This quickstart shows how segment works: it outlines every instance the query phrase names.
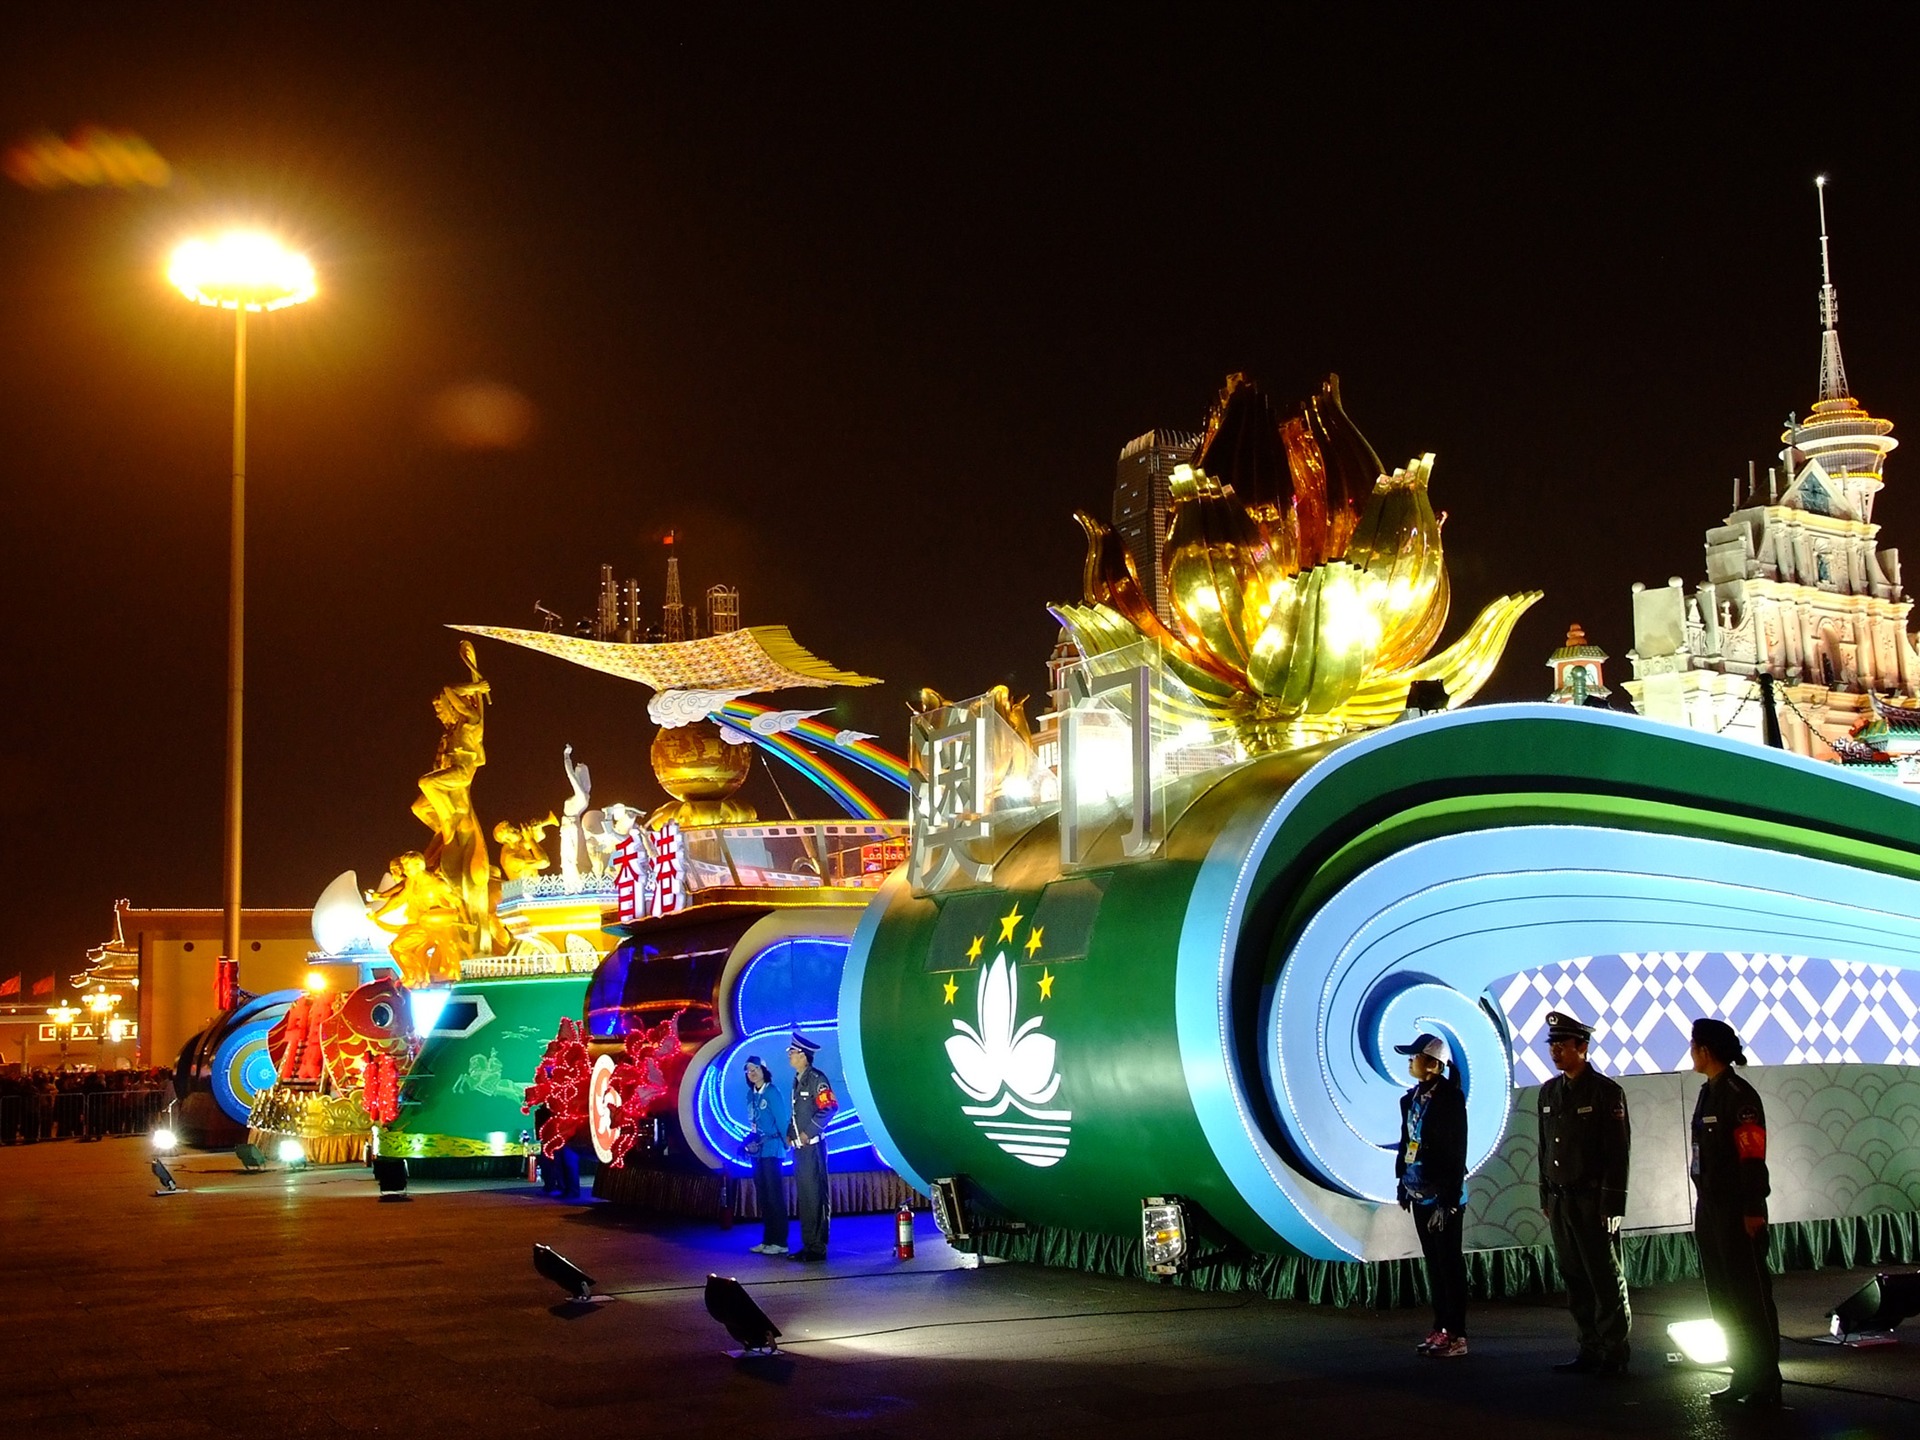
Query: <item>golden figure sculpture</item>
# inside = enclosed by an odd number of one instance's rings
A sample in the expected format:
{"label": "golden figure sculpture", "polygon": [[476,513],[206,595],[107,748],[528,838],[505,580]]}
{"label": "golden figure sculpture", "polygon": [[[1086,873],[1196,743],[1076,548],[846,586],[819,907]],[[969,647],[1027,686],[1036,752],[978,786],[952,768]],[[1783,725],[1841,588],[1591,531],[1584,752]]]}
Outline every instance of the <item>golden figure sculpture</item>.
{"label": "golden figure sculpture", "polygon": [[1209,719],[1230,725],[1250,752],[1285,750],[1388,723],[1403,713],[1414,680],[1441,680],[1451,709],[1471,698],[1490,676],[1520,615],[1539,598],[1539,591],[1504,597],[1487,606],[1461,639],[1429,659],[1451,602],[1437,518],[1428,499],[1431,453],[1390,474],[1341,407],[1337,375],[1284,419],[1244,376],[1230,375],[1191,464],[1175,469],[1165,564],[1174,624],[1161,622],[1112,528],[1082,512],[1076,516],[1088,536],[1083,605],[1055,607],[1089,660],[1147,639],[1160,646],[1169,668],[1194,692]]}
{"label": "golden figure sculpture", "polygon": [[559,825],[557,817],[551,812],[543,819],[530,820],[518,825],[503,820],[495,825],[492,838],[500,845],[500,868],[505,879],[509,881],[537,875],[551,867],[541,843],[546,831]]}
{"label": "golden figure sculpture", "polygon": [[410,988],[459,977],[461,961],[474,952],[474,927],[464,919],[460,892],[441,875],[429,869],[424,854],[410,850],[391,862],[387,882],[371,898],[370,919],[395,936],[388,949],[400,967],[402,983]]}

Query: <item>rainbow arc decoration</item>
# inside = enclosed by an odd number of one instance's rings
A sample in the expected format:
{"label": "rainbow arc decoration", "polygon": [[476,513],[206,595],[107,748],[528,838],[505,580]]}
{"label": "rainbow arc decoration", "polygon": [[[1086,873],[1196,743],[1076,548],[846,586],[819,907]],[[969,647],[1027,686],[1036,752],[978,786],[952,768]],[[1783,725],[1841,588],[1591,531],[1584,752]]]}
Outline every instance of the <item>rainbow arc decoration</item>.
{"label": "rainbow arc decoration", "polygon": [[[1012,846],[982,888],[918,896],[896,875],[864,915],[847,960],[840,1001],[844,1077],[881,1156],[915,1184],[960,1173],[999,1209],[1028,1222],[1121,1235],[1137,1232],[1141,1195],[1182,1194],[1250,1249],[1330,1259],[1370,1257],[1393,1202],[1392,1155],[1405,1076],[1392,1044],[1429,1029],[1450,1040],[1468,1092],[1472,1164],[1494,1153],[1510,1122],[1516,1078],[1508,1023],[1494,985],[1581,957],[1650,951],[1781,952],[1920,974],[1920,798],[1828,764],[1594,709],[1519,704],[1471,709],[1256,759],[1212,774],[1151,859],[1064,870],[1055,821],[1042,821]],[[994,1062],[1027,1114],[994,1113],[1052,1141],[1058,1161],[1039,1168],[980,1129],[985,1062],[956,1070],[956,1021],[980,1027],[991,1014]]]}

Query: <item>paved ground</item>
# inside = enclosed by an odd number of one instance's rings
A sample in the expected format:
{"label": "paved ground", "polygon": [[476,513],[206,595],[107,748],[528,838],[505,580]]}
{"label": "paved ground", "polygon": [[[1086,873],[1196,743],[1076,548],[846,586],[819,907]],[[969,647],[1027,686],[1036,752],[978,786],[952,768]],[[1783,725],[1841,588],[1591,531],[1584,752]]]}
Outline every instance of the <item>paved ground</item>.
{"label": "paved ground", "polygon": [[[155,1200],[139,1140],[0,1149],[0,1437],[390,1434],[411,1436],[720,1435],[759,1440],[799,1436],[1176,1436],[1250,1428],[1349,1440],[1420,1433],[1469,1440],[1563,1429],[1581,1435],[1920,1436],[1920,1320],[1904,1346],[1862,1353],[1789,1342],[1790,1415],[1723,1418],[1702,1400],[1720,1376],[1659,1365],[1664,1323],[1702,1312],[1693,1286],[1636,1294],[1642,1373],[1621,1384],[1554,1376],[1545,1368],[1568,1353],[1565,1315],[1541,1303],[1478,1307],[1470,1358],[1424,1362],[1410,1351],[1424,1317],[1254,1301],[1010,1265],[963,1270],[923,1216],[917,1261],[892,1261],[890,1217],[836,1221],[834,1260],[808,1269],[745,1253],[759,1233],[645,1220],[597,1205],[561,1206],[520,1185],[419,1184],[409,1204],[380,1204],[363,1169],[244,1175],[230,1156],[188,1156],[174,1166],[190,1194]],[[701,1301],[707,1271],[737,1274],[785,1333],[788,1355],[735,1363]],[[1832,1272],[1783,1278],[1780,1313],[1789,1335],[1818,1334],[1824,1310],[1859,1278]],[[587,1309],[568,1307],[530,1267],[532,1243],[545,1240],[588,1270],[615,1299]]]}

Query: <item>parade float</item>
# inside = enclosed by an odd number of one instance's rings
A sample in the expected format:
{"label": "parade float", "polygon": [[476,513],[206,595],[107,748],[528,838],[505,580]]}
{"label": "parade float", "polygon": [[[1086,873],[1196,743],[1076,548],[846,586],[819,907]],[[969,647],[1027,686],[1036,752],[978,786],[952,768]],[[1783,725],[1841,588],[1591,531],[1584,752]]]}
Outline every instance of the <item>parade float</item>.
{"label": "parade float", "polygon": [[1722,1014],[1772,1066],[1751,1073],[1778,1112],[1774,1233],[1791,1258],[1918,1253],[1920,1090],[1910,1071],[1920,937],[1920,807],[1905,793],[1834,766],[1590,708],[1544,705],[1459,708],[1483,684],[1530,594],[1495,600],[1454,644],[1436,652],[1449,598],[1427,456],[1388,474],[1345,417],[1335,384],[1286,414],[1236,378],[1172,486],[1166,564],[1173,620],[1163,622],[1110,530],[1083,515],[1089,545],[1082,603],[1056,608],[1081,657],[1065,669],[1055,799],[1032,783],[1039,759],[993,696],[925,709],[912,724],[911,856],[860,918],[839,996],[843,1077],[880,1157],[919,1190],[936,1193],[949,1236],[990,1253],[1320,1299],[1407,1297],[1420,1286],[1412,1224],[1394,1203],[1393,1153],[1405,1070],[1391,1047],[1424,1030],[1448,1039],[1468,1094],[1471,1142],[1467,1240],[1483,1292],[1550,1287],[1527,1094],[1544,1012],[1559,1003],[1597,1020],[1596,1063],[1626,1073],[1635,1104],[1675,1121],[1638,1126],[1628,1258],[1643,1279],[1691,1264],[1681,1125],[1686,1016]]}

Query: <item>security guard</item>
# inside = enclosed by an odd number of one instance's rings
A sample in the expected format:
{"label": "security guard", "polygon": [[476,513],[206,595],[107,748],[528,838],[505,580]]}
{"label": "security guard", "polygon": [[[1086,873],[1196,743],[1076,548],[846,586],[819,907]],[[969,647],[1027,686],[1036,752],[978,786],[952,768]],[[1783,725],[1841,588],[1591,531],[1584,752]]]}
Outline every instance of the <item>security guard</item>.
{"label": "security guard", "polygon": [[1767,1200],[1770,1192],[1764,1108],[1756,1090],[1731,1068],[1748,1062],[1736,1032],[1722,1020],[1698,1019],[1692,1027],[1691,1055],[1695,1071],[1705,1076],[1692,1121],[1691,1170],[1696,1190],[1695,1234],[1710,1307],[1725,1336],[1732,1368],[1731,1385],[1709,1396],[1713,1404],[1773,1409],[1781,1405],[1778,1326],[1768,1265]]}
{"label": "security guard", "polygon": [[1553,1011],[1548,1014],[1548,1048],[1558,1073],[1540,1089],[1538,1102],[1541,1205],[1549,1221],[1555,1257],[1567,1285],[1569,1307],[1578,1331],[1579,1353],[1573,1360],[1552,1367],[1560,1373],[1622,1374],[1629,1368],[1631,1313],[1621,1254],[1620,1227],[1626,1209],[1630,1145],[1630,1125],[1623,1087],[1588,1065],[1592,1027],[1565,1012]]}
{"label": "security guard", "polygon": [[828,1077],[811,1063],[820,1045],[795,1031],[786,1054],[795,1073],[787,1138],[794,1152],[796,1206],[801,1229],[802,1248],[789,1252],[788,1259],[796,1261],[823,1261],[826,1257],[829,1215],[825,1131],[838,1105]]}

